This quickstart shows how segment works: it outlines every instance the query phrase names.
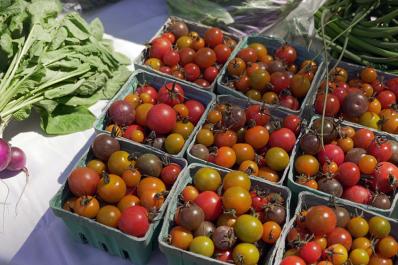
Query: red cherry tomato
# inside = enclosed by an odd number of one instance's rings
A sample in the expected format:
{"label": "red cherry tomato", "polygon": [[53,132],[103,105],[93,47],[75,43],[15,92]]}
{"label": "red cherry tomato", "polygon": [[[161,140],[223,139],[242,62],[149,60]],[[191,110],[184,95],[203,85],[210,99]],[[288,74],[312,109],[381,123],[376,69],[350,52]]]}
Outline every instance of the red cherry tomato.
{"label": "red cherry tomato", "polygon": [[378,162],[389,161],[393,154],[390,142],[387,141],[387,139],[381,138],[376,138],[369,146],[367,150],[368,154],[372,155],[376,158]]}
{"label": "red cherry tomato", "polygon": [[353,186],[348,188],[344,190],[342,198],[358,203],[364,204],[368,204],[370,203],[372,199],[372,195],[369,189],[359,185],[355,185]]}
{"label": "red cherry tomato", "polygon": [[210,221],[215,221],[222,213],[223,208],[222,207],[222,201],[220,197],[215,192],[211,191],[205,191],[201,193],[200,193],[194,202],[197,205],[202,209],[205,215],[205,220]]}
{"label": "red cherry tomato", "polygon": [[360,170],[358,166],[355,163],[351,162],[343,162],[339,167],[338,173],[336,177],[336,178],[340,183],[346,187],[350,187],[355,185],[359,182],[360,178]]}
{"label": "red cherry tomato", "polygon": [[159,89],[158,96],[158,102],[160,103],[164,103],[172,107],[183,102],[184,100],[185,93],[183,89],[179,84],[169,82],[171,83],[167,83]]}
{"label": "red cherry tomato", "polygon": [[205,108],[203,105],[203,104],[196,100],[189,100],[184,103],[188,109],[189,111],[189,120],[195,125],[197,124],[203,114],[205,110]]}
{"label": "red cherry tomato", "polygon": [[352,243],[352,237],[350,233],[345,229],[340,227],[336,227],[332,232],[327,235],[327,240],[328,246],[330,246],[336,244],[342,244],[348,251],[351,247]]}
{"label": "red cherry tomato", "polygon": [[269,142],[270,147],[280,147],[286,151],[286,152],[290,152],[293,148],[296,141],[296,139],[295,135],[293,131],[287,128],[282,128],[272,132],[270,135]]}
{"label": "red cherry tomato", "polygon": [[317,242],[311,241],[307,243],[300,249],[299,254],[300,256],[305,262],[309,264],[314,263],[318,261],[322,254],[322,249],[320,245]]}
{"label": "red cherry tomato", "polygon": [[246,116],[246,120],[252,120],[259,126],[265,126],[268,122],[270,119],[271,115],[267,107],[257,104],[253,104],[255,105],[250,105],[250,106],[246,108],[245,112]]}
{"label": "red cherry tomato", "polygon": [[174,129],[176,122],[176,113],[174,109],[168,105],[164,104],[163,102],[152,107],[149,111],[147,115],[146,120],[147,126],[158,134],[166,134],[170,132]]}
{"label": "red cherry tomato", "polygon": [[199,78],[200,74],[200,70],[199,66],[194,63],[189,63],[184,66],[185,79],[189,81],[193,81]]}
{"label": "red cherry tomato", "polygon": [[283,127],[287,128],[291,130],[297,135],[300,131],[301,123],[301,119],[299,116],[292,114],[288,115],[283,119]]}
{"label": "red cherry tomato", "polygon": [[286,44],[281,47],[278,48],[275,53],[275,57],[281,59],[288,64],[293,64],[295,61],[297,57],[297,53],[295,48],[287,44]]}
{"label": "red cherry tomato", "polygon": [[148,214],[147,210],[141,206],[133,206],[124,210],[119,220],[118,226],[121,231],[127,234],[137,237],[144,237],[149,228],[150,222],[149,224]]}
{"label": "red cherry tomato", "polygon": [[324,149],[322,149],[322,147],[320,152],[318,152],[318,159],[320,163],[322,165],[329,161],[330,162],[334,162],[338,165],[342,164],[344,161],[344,153],[342,149],[338,146],[334,144],[328,144],[324,146]]}
{"label": "red cherry tomato", "polygon": [[97,186],[100,180],[100,177],[98,173],[94,170],[90,168],[86,167],[80,167],[75,169],[74,169],[68,178],[68,184],[69,188],[74,195],[78,197],[85,195],[92,195],[96,192]]}
{"label": "red cherry tomato", "polygon": [[216,59],[218,63],[223,64],[226,62],[231,54],[231,50],[227,45],[223,44],[217,44],[219,45],[215,46],[214,51],[216,55]]}
{"label": "red cherry tomato", "polygon": [[145,93],[148,94],[155,100],[158,98],[158,92],[153,86],[147,85],[143,85],[143,86],[138,87],[136,92],[139,94]]}
{"label": "red cherry tomato", "polygon": [[398,187],[398,168],[393,164],[389,162],[381,162],[376,165],[376,168],[373,174],[373,178],[371,183],[373,188],[374,189],[378,189],[382,192],[386,193],[390,193],[391,192]]}
{"label": "red cherry tomato", "polygon": [[152,58],[155,58],[162,59],[165,53],[172,50],[172,44],[168,38],[162,37],[156,37],[151,43],[150,52],[149,56]]}
{"label": "red cherry tomato", "polygon": [[280,265],[306,265],[306,262],[301,258],[297,256],[287,256],[289,257],[285,257],[281,262]]}
{"label": "red cherry tomato", "polygon": [[178,52],[176,51],[171,50],[167,52],[163,55],[163,63],[168,66],[174,66],[178,64],[180,60],[180,56]]}
{"label": "red cherry tomato", "polygon": [[204,79],[208,81],[210,83],[211,83],[215,80],[217,76],[219,71],[218,71],[217,67],[213,66],[209,66],[211,67],[206,68],[204,72]]}
{"label": "red cherry tomato", "polygon": [[181,166],[175,163],[172,163],[162,168],[160,176],[165,185],[169,186],[169,187],[173,185],[181,171]]}

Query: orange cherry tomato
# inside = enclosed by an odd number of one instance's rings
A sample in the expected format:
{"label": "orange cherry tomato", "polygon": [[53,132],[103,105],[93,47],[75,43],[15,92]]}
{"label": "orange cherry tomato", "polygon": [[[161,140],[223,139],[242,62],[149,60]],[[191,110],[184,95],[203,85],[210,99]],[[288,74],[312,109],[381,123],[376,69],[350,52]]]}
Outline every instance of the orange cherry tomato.
{"label": "orange cherry tomato", "polygon": [[269,133],[267,129],[265,127],[261,126],[255,126],[245,131],[247,132],[245,134],[245,139],[246,143],[250,144],[253,148],[258,149],[262,148],[267,145],[269,138]]}
{"label": "orange cherry tomato", "polygon": [[376,114],[380,114],[381,110],[381,105],[380,101],[376,98],[375,98],[371,100],[368,105],[368,111],[371,112],[375,113]]}
{"label": "orange cherry tomato", "polygon": [[188,230],[181,226],[175,226],[170,232],[170,244],[176,247],[181,249],[186,250],[188,249],[193,239],[193,237],[192,233]]}
{"label": "orange cherry tomato", "polygon": [[126,209],[133,206],[140,205],[140,200],[137,196],[129,194],[125,196],[118,202],[117,206],[122,213],[125,209]]}
{"label": "orange cherry tomato", "polygon": [[341,138],[337,141],[337,145],[341,147],[341,148],[345,153],[349,151],[354,148],[354,143],[352,139],[353,138],[346,137],[345,138]]}
{"label": "orange cherry tomato", "polygon": [[259,172],[259,169],[257,163],[253,161],[249,160],[246,160],[242,162],[239,167],[239,170],[244,172],[250,175],[258,176]]}
{"label": "orange cherry tomato", "polygon": [[136,187],[139,183],[141,179],[142,175],[141,174],[137,169],[133,168],[125,170],[122,174],[122,178],[126,184],[127,187],[131,188]]}
{"label": "orange cherry tomato", "polygon": [[338,169],[338,166],[336,162],[332,161],[329,161],[325,163],[322,166],[322,172],[327,173],[333,174],[337,173]]}
{"label": "orange cherry tomato", "polygon": [[361,172],[365,174],[372,174],[374,171],[378,162],[377,163],[377,159],[374,156],[370,155],[363,155],[359,161],[359,165],[358,163]]}
{"label": "orange cherry tomato", "polygon": [[166,187],[164,183],[161,179],[154,177],[147,177],[143,179],[142,179],[140,183],[138,184],[137,191],[138,197],[141,197],[144,193],[152,190],[158,193],[160,193],[166,191]]}
{"label": "orange cherry tomato", "polygon": [[118,225],[118,222],[121,216],[121,211],[116,207],[112,205],[107,205],[101,208],[100,208],[96,218],[97,222],[98,222],[107,226],[114,227],[115,229]]}
{"label": "orange cherry tomato", "polygon": [[189,110],[184,104],[180,103],[181,104],[176,104],[173,108],[177,113],[180,117],[187,118],[189,115]]}
{"label": "orange cherry tomato", "polygon": [[141,194],[140,199],[140,204],[147,209],[150,210],[154,209],[159,210],[164,203],[166,195],[166,192],[158,192],[154,190],[148,190]]}
{"label": "orange cherry tomato", "polygon": [[137,124],[141,125],[142,126],[146,126],[146,121],[147,115],[150,110],[154,105],[150,103],[145,103],[138,106],[137,105],[136,112],[136,120]]}
{"label": "orange cherry tomato", "polygon": [[193,186],[191,185],[187,185],[183,190],[181,194],[184,201],[185,202],[192,202],[196,199],[199,194],[199,191]]}
{"label": "orange cherry tomato", "polygon": [[89,218],[95,218],[97,215],[100,208],[98,200],[95,197],[91,196],[81,196],[75,200],[75,203],[73,209],[75,213],[81,216]]}
{"label": "orange cherry tomato", "polygon": [[220,121],[221,121],[222,117],[222,113],[220,111],[216,110],[211,110],[208,114],[207,118],[208,122],[215,124],[216,123]]}
{"label": "orange cherry tomato", "polygon": [[263,224],[263,229],[262,240],[267,243],[270,244],[275,244],[278,239],[279,239],[281,232],[281,228],[279,224],[273,221],[269,221]]}
{"label": "orange cherry tomato", "polygon": [[260,177],[266,180],[273,182],[278,182],[280,178],[277,172],[267,167],[261,167],[259,170],[258,177]]}
{"label": "orange cherry tomato", "polygon": [[236,155],[236,160],[237,164],[241,164],[242,162],[246,160],[250,160],[254,161],[255,157],[255,152],[252,146],[246,143],[237,143],[232,146],[232,148],[234,151]]}
{"label": "orange cherry tomato", "polygon": [[136,93],[131,93],[129,94],[123,99],[132,105],[134,107],[132,108],[136,108],[141,102],[140,101],[140,96]]}
{"label": "orange cherry tomato", "polygon": [[295,167],[296,171],[300,174],[304,174],[307,176],[312,176],[319,172],[319,163],[317,159],[314,156],[310,155],[302,155],[298,157],[295,162]]}
{"label": "orange cherry tomato", "polygon": [[237,159],[234,149],[230,148],[232,147],[223,146],[218,149],[214,160],[217,165],[228,168],[232,168],[235,163]]}
{"label": "orange cherry tomato", "polygon": [[347,126],[345,126],[341,128],[341,132],[343,136],[343,137],[347,137],[351,138],[354,137],[355,133],[355,129],[353,127]]}
{"label": "orange cherry tomato", "polygon": [[103,177],[102,177],[97,186],[97,192],[100,197],[106,202],[111,203],[117,203],[126,193],[126,185],[122,178],[114,174],[110,174]]}

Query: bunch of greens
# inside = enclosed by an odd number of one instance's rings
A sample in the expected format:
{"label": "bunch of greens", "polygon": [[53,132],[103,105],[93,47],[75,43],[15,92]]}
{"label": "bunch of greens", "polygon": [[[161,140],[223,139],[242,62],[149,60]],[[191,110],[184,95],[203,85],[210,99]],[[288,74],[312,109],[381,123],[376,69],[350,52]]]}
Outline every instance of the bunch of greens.
{"label": "bunch of greens", "polygon": [[372,66],[382,70],[398,73],[398,1],[394,0],[329,0],[326,4],[322,6],[314,16],[315,21],[315,25],[321,38],[332,51],[332,56],[337,57],[341,54],[347,60],[360,64]]}
{"label": "bunch of greens", "polygon": [[259,33],[267,29],[288,15],[302,0],[247,0],[243,1],[239,0],[168,0],[169,11],[172,15],[199,22],[204,24],[216,26],[220,27],[227,31],[242,34]]}
{"label": "bunch of greens", "polygon": [[29,2],[22,0],[1,2],[0,9],[0,134],[11,119],[22,120],[28,118],[33,107],[39,111],[41,118],[41,127],[48,134],[66,134],[91,128],[96,117],[86,108],[99,100],[112,98],[127,79],[130,74],[126,66],[130,63],[128,58],[113,51],[110,43],[103,39],[104,30],[100,20],[95,20],[88,24],[76,13],[70,13],[59,19],[60,6],[57,1],[45,0],[33,0]]}

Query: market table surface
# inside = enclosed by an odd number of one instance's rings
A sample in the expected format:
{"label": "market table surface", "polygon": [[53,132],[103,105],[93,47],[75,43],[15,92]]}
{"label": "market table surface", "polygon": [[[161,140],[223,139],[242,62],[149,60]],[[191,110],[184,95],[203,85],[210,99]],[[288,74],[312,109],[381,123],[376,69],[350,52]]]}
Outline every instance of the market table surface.
{"label": "market table surface", "polygon": [[[55,217],[49,208],[49,201],[65,180],[67,176],[63,173],[74,158],[79,156],[88,145],[94,133],[93,129],[69,135],[50,137],[43,135],[39,125],[39,115],[33,114],[29,120],[22,122],[10,124],[3,136],[14,145],[20,147],[26,152],[28,159],[27,165],[30,171],[30,178],[16,214],[15,209],[16,201],[24,186],[25,178],[23,173],[11,178],[2,175],[0,186],[0,203],[6,200],[7,189],[4,184],[8,185],[9,191],[4,217],[2,219],[3,204],[0,204],[0,264],[38,264],[42,265],[51,264],[63,265],[72,264],[132,264],[123,259],[109,255],[102,251],[75,241],[70,235],[62,220]],[[124,0],[87,13],[83,14],[89,21],[98,16],[102,20],[108,33],[120,39],[114,39],[115,48],[133,59],[143,48],[142,44],[151,38],[167,18],[167,7],[165,1],[161,0],[141,1]],[[166,264],[165,258],[158,250],[153,256],[149,264]],[[106,102],[99,102],[90,109],[98,116]]]}

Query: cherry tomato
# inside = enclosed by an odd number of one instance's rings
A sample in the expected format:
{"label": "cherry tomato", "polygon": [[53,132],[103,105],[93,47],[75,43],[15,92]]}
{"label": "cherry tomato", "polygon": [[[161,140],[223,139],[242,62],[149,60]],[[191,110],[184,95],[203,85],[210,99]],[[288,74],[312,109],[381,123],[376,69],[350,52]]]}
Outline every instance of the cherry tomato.
{"label": "cherry tomato", "polygon": [[214,47],[214,51],[216,55],[216,59],[218,63],[223,64],[226,62],[231,54],[231,48],[224,44],[218,44],[218,45]]}
{"label": "cherry tomato", "polygon": [[325,162],[327,161],[331,161],[336,162],[337,165],[339,165],[344,162],[344,153],[342,149],[338,146],[333,144],[328,144],[324,146],[324,149],[321,149],[318,153],[318,159],[321,164],[327,163]]}
{"label": "cherry tomato", "polygon": [[74,212],[79,215],[82,216],[89,218],[95,218],[97,215],[100,208],[98,200],[94,197],[85,195],[80,197],[76,199],[73,208]]}
{"label": "cherry tomato", "polygon": [[226,130],[228,131],[217,133],[215,135],[215,139],[214,144],[218,147],[226,146],[231,147],[235,144],[236,144],[238,139],[237,135],[234,131],[230,130]]}
{"label": "cherry tomato", "polygon": [[301,125],[301,119],[299,116],[292,114],[290,114],[286,116],[285,117],[283,120],[283,127],[287,128],[294,132],[297,135],[299,133]]}
{"label": "cherry tomato", "polygon": [[248,243],[240,243],[234,248],[233,253],[233,259],[236,264],[247,265],[255,265],[258,263],[260,256],[258,249],[255,245]]}
{"label": "cherry tomato", "polygon": [[193,239],[189,247],[189,251],[194,253],[208,257],[211,257],[214,253],[214,249],[215,249],[213,241],[208,237],[206,236],[198,236]]}
{"label": "cherry tomato", "polygon": [[192,48],[186,47],[185,48],[179,49],[180,60],[180,64],[183,66],[184,66],[189,63],[193,62],[195,57],[196,52]]}
{"label": "cherry tomato", "polygon": [[398,243],[393,236],[387,236],[383,238],[377,243],[377,253],[383,257],[386,258],[392,258],[397,255],[398,251]]}
{"label": "cherry tomato", "polygon": [[159,193],[157,191],[153,190],[149,190],[141,194],[140,199],[140,204],[148,210],[159,210],[164,203],[165,199],[165,195],[163,192]]}
{"label": "cherry tomato", "polygon": [[252,202],[251,197],[249,192],[243,188],[238,186],[237,186],[227,189],[224,193],[222,199],[224,209],[228,210],[234,210],[238,216],[246,212],[250,209]]}
{"label": "cherry tomato", "polygon": [[193,236],[191,232],[183,227],[181,226],[176,226],[175,228],[174,226],[170,232],[170,243],[171,245],[184,250],[187,250],[193,240]]}
{"label": "cherry tomato", "polygon": [[207,45],[213,48],[214,47],[223,42],[223,40],[224,36],[222,31],[218,28],[216,27],[212,27],[205,32],[204,38]]}
{"label": "cherry tomato", "polygon": [[166,191],[166,187],[164,183],[159,178],[153,177],[144,177],[140,182],[137,187],[137,193],[140,198],[145,192],[153,191],[152,190],[158,193],[162,193],[162,192]]}
{"label": "cherry tomato", "polygon": [[93,195],[96,191],[97,185],[100,179],[99,175],[96,171],[91,168],[87,167],[79,167],[75,169],[74,169],[68,178],[68,184],[69,188],[73,194],[73,195],[78,196],[89,195]]}
{"label": "cherry tomato", "polygon": [[360,170],[358,166],[354,163],[352,162],[344,162],[339,166],[339,170],[337,175],[336,178],[342,185],[346,187],[350,187],[355,185],[359,182],[360,178]]}
{"label": "cherry tomato", "polygon": [[228,63],[227,70],[228,74],[234,76],[241,76],[244,72],[246,69],[246,63],[240,58],[234,58]]}
{"label": "cherry tomato", "polygon": [[245,136],[245,142],[251,145],[253,148],[258,149],[265,147],[267,144],[269,139],[269,135],[268,131],[265,127],[261,126],[254,126],[246,131]]}
{"label": "cherry tomato", "polygon": [[194,186],[188,185],[183,190],[181,194],[184,201],[185,202],[192,202],[198,197],[199,193],[199,192]]}
{"label": "cherry tomato", "polygon": [[372,245],[371,241],[368,238],[364,237],[359,237],[355,239],[354,240],[352,244],[352,249],[362,249],[366,251],[369,257],[371,256],[373,252]]}
{"label": "cherry tomato", "polygon": [[187,36],[182,36],[178,38],[176,44],[177,48],[180,50],[184,48],[188,48],[192,46],[193,41],[191,37]]}
{"label": "cherry tomato", "polygon": [[147,59],[144,63],[144,64],[149,66],[150,67],[155,70],[159,70],[162,65],[161,60],[157,58],[151,58]]}
{"label": "cherry tomato", "polygon": [[258,176],[259,172],[259,168],[256,162],[249,160],[245,160],[239,165],[239,169],[238,170],[246,173],[247,174],[251,175]]}
{"label": "cherry tomato", "polygon": [[142,126],[146,126],[147,124],[147,117],[148,113],[152,108],[154,105],[150,103],[145,103],[138,106],[137,105],[136,112],[136,120],[137,124],[138,124]]}
{"label": "cherry tomato", "polygon": [[297,57],[297,53],[295,48],[287,44],[284,45],[280,47],[275,51],[275,55],[276,57],[281,59],[288,64],[293,64],[295,61]]}
{"label": "cherry tomato", "polygon": [[327,239],[328,245],[340,244],[343,245],[348,251],[351,247],[352,243],[352,238],[349,232],[345,229],[340,227],[336,227],[333,231],[328,234]]}
{"label": "cherry tomato", "polygon": [[234,187],[238,186],[243,188],[249,191],[249,190],[251,186],[251,182],[249,177],[246,173],[239,171],[231,171],[226,174],[223,179],[223,189],[226,190],[232,187]]}
{"label": "cherry tomato", "polygon": [[125,196],[126,192],[126,185],[122,178],[114,174],[108,174],[110,175],[105,175],[100,181],[97,186],[97,192],[100,197],[106,202],[111,203],[115,203],[119,202],[121,198]]}
{"label": "cherry tomato", "polygon": [[280,265],[306,265],[306,262],[301,258],[297,256],[289,256],[285,257],[281,262]]}
{"label": "cherry tomato", "polygon": [[287,128],[280,128],[282,129],[275,130],[270,134],[269,141],[269,145],[272,147],[278,147],[283,148],[286,152],[290,152],[293,148],[295,144],[296,140],[296,137],[293,131]]}
{"label": "cherry tomato", "polygon": [[257,55],[256,50],[252,49],[254,48],[247,47],[242,49],[238,52],[237,57],[243,59],[247,64],[248,62],[255,63],[257,60]]}
{"label": "cherry tomato", "polygon": [[194,129],[194,125],[189,121],[177,121],[175,127],[172,132],[177,133],[181,135],[182,135],[185,140],[189,138],[190,135]]}
{"label": "cherry tomato", "polygon": [[391,144],[386,140],[388,139],[378,138],[378,137],[369,145],[367,150],[369,154],[374,156],[377,160],[378,162],[389,161],[392,155],[392,151]]}
{"label": "cherry tomato", "polygon": [[222,208],[222,202],[220,196],[218,196],[216,192],[210,191],[205,191],[200,193],[194,201],[194,203],[200,207],[203,211],[205,215],[205,220],[208,221],[213,221],[217,219],[221,214],[223,209]]}
{"label": "cherry tomato", "polygon": [[318,206],[314,206],[309,209],[305,217],[305,225],[308,230],[316,235],[322,235],[327,234],[331,232],[335,229],[337,222],[336,216],[334,212],[331,208],[324,206],[320,205]]}
{"label": "cherry tomato", "polygon": [[279,147],[272,147],[266,152],[265,159],[268,166],[270,168],[276,171],[281,171],[285,169],[288,166],[289,162],[289,156],[287,152],[283,149]]}
{"label": "cherry tomato", "polygon": [[279,180],[279,176],[277,172],[267,167],[263,167],[259,169],[258,177],[260,177],[266,180],[273,182],[278,182]]}
{"label": "cherry tomato", "polygon": [[299,252],[300,257],[307,263],[309,263],[309,264],[317,262],[320,258],[322,254],[322,249],[320,245],[316,242],[315,241],[311,241],[307,243],[302,247],[301,248]]}
{"label": "cherry tomato", "polygon": [[382,217],[378,216],[373,216],[369,221],[369,232],[373,237],[377,238],[381,238],[385,237],[390,234],[391,228],[389,221]]}
{"label": "cherry tomato", "polygon": [[95,159],[91,160],[87,163],[87,168],[90,168],[94,170],[99,174],[101,174],[105,171],[106,167],[105,163],[99,160]]}
{"label": "cherry tomato", "polygon": [[216,60],[216,54],[212,49],[208,48],[200,48],[196,53],[194,58],[194,62],[201,68],[204,69],[209,67],[215,64]]}
{"label": "cherry tomato", "polygon": [[302,155],[298,157],[295,162],[295,167],[296,171],[300,174],[304,174],[307,176],[312,176],[319,172],[319,163],[317,159],[314,156],[310,155]]}
{"label": "cherry tomato", "polygon": [[310,80],[306,77],[300,74],[296,74],[290,82],[290,90],[292,91],[293,95],[299,98],[305,97],[311,85],[311,84]]}
{"label": "cherry tomato", "polygon": [[354,145],[352,138],[346,137],[342,138],[341,138],[337,141],[337,145],[346,153],[352,149],[353,149]]}
{"label": "cherry tomato", "polygon": [[215,157],[215,163],[220,166],[228,168],[232,168],[236,161],[236,155],[234,149],[230,148],[232,147],[223,146],[217,150],[217,153]]}
{"label": "cherry tomato", "polygon": [[193,182],[195,187],[200,191],[215,191],[218,189],[222,182],[221,177],[218,171],[212,168],[203,167],[198,170],[193,177]]}
{"label": "cherry tomato", "polygon": [[[328,94],[326,98],[326,104],[325,115],[333,117],[339,112],[340,108],[340,103],[338,98],[333,94]],[[324,105],[325,99],[325,94],[318,94],[315,101],[315,109],[318,114],[322,114],[323,112]]]}
{"label": "cherry tomato", "polygon": [[368,253],[363,249],[355,249],[350,253],[349,258],[349,259],[353,265],[369,264],[369,258],[370,260]]}
{"label": "cherry tomato", "polygon": [[332,245],[325,250],[326,253],[325,256],[327,260],[332,262],[335,265],[341,265],[345,263],[347,261],[348,257],[347,249],[342,245],[340,244],[335,244],[333,245]]}
{"label": "cherry tomato", "polygon": [[253,89],[260,90],[264,89],[266,85],[270,83],[271,78],[268,72],[265,70],[257,69],[259,70],[255,70],[249,77],[249,80],[251,88]]}
{"label": "cherry tomato", "polygon": [[127,195],[126,195],[118,202],[117,206],[121,212],[128,208],[136,205],[140,205],[140,200],[137,196],[129,194]]}
{"label": "cherry tomato", "polygon": [[377,255],[372,255],[370,258],[368,265],[393,265],[393,261],[391,259],[387,259],[382,257],[380,257]]}
{"label": "cherry tomato", "polygon": [[133,206],[128,208],[123,211],[118,224],[119,229],[123,232],[130,235],[137,237],[144,237],[149,228],[150,225],[148,217],[148,211],[144,207],[140,206]]}
{"label": "cherry tomato", "polygon": [[352,218],[347,225],[347,228],[351,235],[355,238],[363,237],[366,236],[369,230],[369,225],[367,221],[362,217],[361,216],[357,216]]}
{"label": "cherry tomato", "polygon": [[363,174],[371,174],[373,173],[375,169],[377,164],[377,160],[374,156],[370,155],[364,155],[359,161],[359,168]]}
{"label": "cherry tomato", "polygon": [[235,232],[237,237],[242,241],[246,243],[253,243],[257,241],[262,237],[263,233],[263,226],[259,219],[253,216],[246,214],[245,214],[238,217],[234,226]]}
{"label": "cherry tomato", "polygon": [[113,227],[117,227],[118,223],[119,220],[121,216],[121,212],[120,211],[117,207],[111,205],[107,205],[101,208],[100,208],[96,218],[97,222],[98,222],[107,226]]}
{"label": "cherry tomato", "polygon": [[267,243],[270,244],[275,244],[278,239],[279,239],[281,232],[281,228],[278,223],[271,221],[269,221],[263,224],[263,229],[262,240]]}
{"label": "cherry tomato", "polygon": [[360,128],[362,129],[357,130],[354,136],[353,137],[355,147],[366,149],[367,149],[372,142],[375,138],[375,136],[373,132],[368,129],[364,128]]}
{"label": "cherry tomato", "polygon": [[189,110],[188,109],[184,104],[181,103],[179,104],[174,105],[173,109],[176,111],[177,115],[181,116],[179,117],[187,118],[189,114]]}
{"label": "cherry tomato", "polygon": [[165,141],[164,146],[167,152],[173,154],[178,154],[182,149],[185,143],[184,137],[181,134],[177,133],[173,133],[167,136]]}
{"label": "cherry tomato", "polygon": [[360,75],[361,78],[364,82],[371,83],[377,79],[377,73],[375,69],[371,67],[366,67],[361,70]]}

